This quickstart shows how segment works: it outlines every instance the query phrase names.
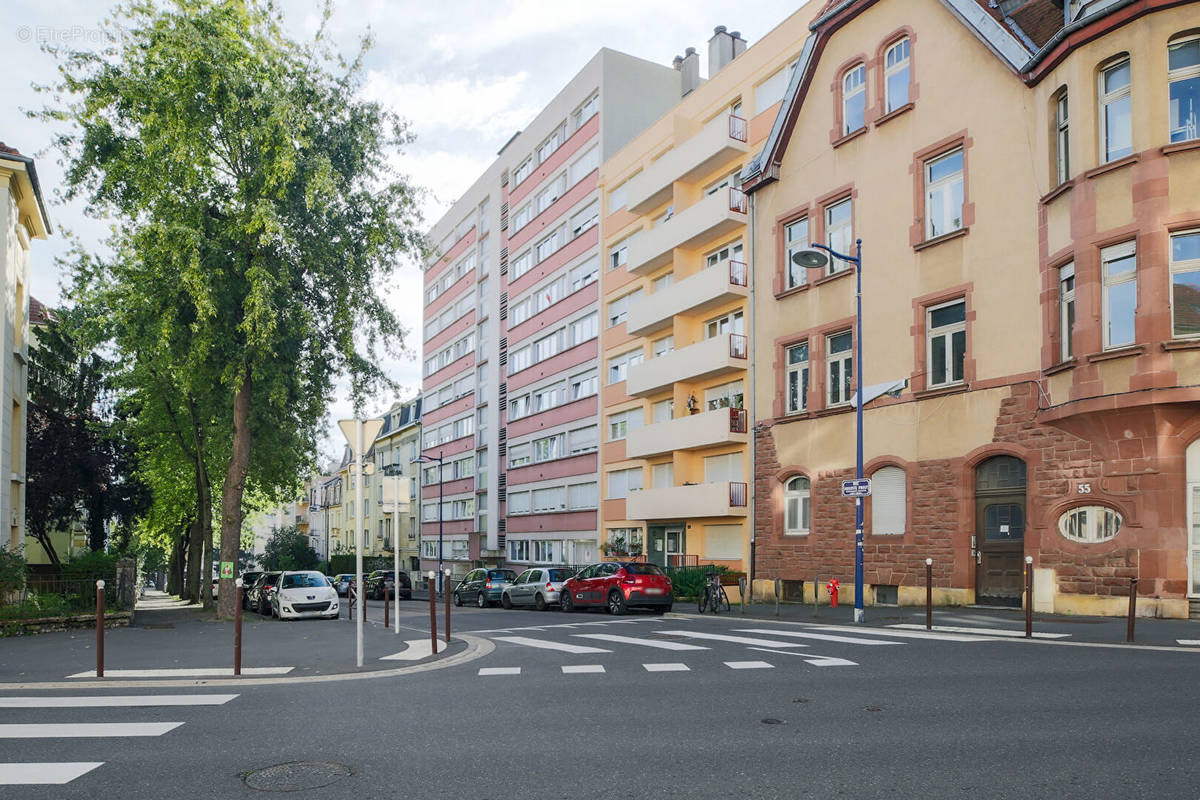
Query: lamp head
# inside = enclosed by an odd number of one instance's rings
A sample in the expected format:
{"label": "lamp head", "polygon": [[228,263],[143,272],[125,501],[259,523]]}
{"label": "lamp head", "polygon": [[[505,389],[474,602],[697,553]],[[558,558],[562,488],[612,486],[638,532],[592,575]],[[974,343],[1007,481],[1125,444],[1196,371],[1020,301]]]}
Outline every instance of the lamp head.
{"label": "lamp head", "polygon": [[830,260],[828,254],[816,248],[804,248],[793,253],[791,257],[793,262],[798,266],[807,269],[822,269],[828,266]]}

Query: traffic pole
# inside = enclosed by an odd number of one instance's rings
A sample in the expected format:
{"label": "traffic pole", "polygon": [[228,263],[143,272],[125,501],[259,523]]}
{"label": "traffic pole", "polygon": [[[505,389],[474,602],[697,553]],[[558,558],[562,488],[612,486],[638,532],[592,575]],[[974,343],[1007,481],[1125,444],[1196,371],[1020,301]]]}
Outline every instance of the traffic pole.
{"label": "traffic pole", "polygon": [[429,602],[430,624],[431,650],[432,654],[438,654],[436,610],[436,585],[435,572],[431,570],[428,572],[429,584]]}
{"label": "traffic pole", "polygon": [[445,643],[449,645],[451,637],[451,623],[450,582],[451,568],[444,568],[444,575],[443,594],[445,606]]}
{"label": "traffic pole", "polygon": [[926,558],[925,562],[926,568],[926,630],[932,630],[932,566],[933,562],[932,558]]}
{"label": "traffic pole", "polygon": [[1127,630],[1127,642],[1132,643],[1135,641],[1136,600],[1138,579],[1137,577],[1130,578],[1129,600]]}
{"label": "traffic pole", "polygon": [[243,590],[243,579],[239,576],[235,582],[236,591],[235,598],[235,627],[234,650],[234,676],[241,676],[242,647],[242,624],[243,612],[242,608]]}
{"label": "traffic pole", "polygon": [[1032,564],[1033,561],[1032,556],[1026,556],[1025,561],[1026,567],[1025,584],[1025,638],[1032,638],[1032,595],[1033,587]]}
{"label": "traffic pole", "polygon": [[104,591],[105,583],[102,579],[96,581],[96,656],[97,660],[96,673],[97,678],[104,678],[104,631],[105,609],[105,598]]}

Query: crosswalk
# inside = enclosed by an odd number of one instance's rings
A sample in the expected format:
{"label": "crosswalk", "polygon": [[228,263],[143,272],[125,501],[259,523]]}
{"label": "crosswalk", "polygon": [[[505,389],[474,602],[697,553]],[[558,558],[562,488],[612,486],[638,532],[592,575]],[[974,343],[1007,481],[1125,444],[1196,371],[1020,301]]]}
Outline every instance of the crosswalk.
{"label": "crosswalk", "polygon": [[[123,720],[117,721],[100,721],[83,719],[66,722],[29,721],[27,712],[40,709],[140,709],[156,707],[186,708],[224,705],[237,698],[238,694],[191,694],[129,695],[37,695],[0,697],[0,739],[41,740],[61,741],[79,739],[116,739],[158,737],[168,734],[186,724],[183,720],[169,721]],[[31,785],[61,785],[69,783],[103,766],[105,762],[87,761],[0,762],[0,786]],[[57,743],[53,748],[56,754],[63,754],[70,745]],[[17,717],[26,711],[25,721]]]}

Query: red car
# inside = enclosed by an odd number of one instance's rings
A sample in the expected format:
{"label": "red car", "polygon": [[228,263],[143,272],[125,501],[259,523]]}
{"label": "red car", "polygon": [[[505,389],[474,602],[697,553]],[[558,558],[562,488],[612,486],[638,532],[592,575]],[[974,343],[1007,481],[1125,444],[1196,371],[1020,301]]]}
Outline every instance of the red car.
{"label": "red car", "polygon": [[564,613],[591,606],[606,607],[610,614],[622,615],[631,607],[645,607],[660,615],[672,609],[673,599],[672,582],[659,567],[653,564],[629,562],[604,562],[588,566],[564,583],[561,598],[561,607]]}

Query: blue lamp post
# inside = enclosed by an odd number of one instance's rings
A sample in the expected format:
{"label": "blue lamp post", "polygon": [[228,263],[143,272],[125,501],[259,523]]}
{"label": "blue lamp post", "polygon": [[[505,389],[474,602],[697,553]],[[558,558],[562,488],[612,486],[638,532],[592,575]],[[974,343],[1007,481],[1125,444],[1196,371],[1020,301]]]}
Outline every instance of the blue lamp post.
{"label": "blue lamp post", "polygon": [[[824,269],[829,265],[831,257],[854,263],[856,278],[856,320],[854,334],[856,367],[855,371],[856,408],[856,479],[863,479],[863,405],[862,322],[861,281],[862,266],[860,238],[856,242],[856,256],[839,253],[824,245],[813,244],[792,254],[791,259],[796,265],[805,269]],[[855,592],[854,623],[864,622],[863,589],[863,545],[864,510],[862,496],[856,496],[855,561]]]}

